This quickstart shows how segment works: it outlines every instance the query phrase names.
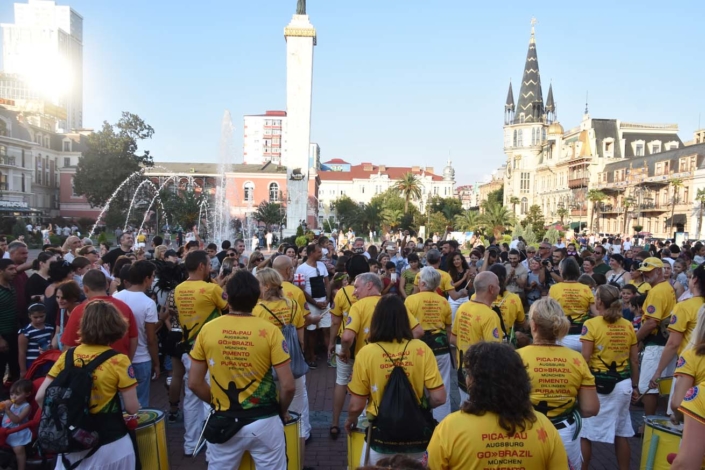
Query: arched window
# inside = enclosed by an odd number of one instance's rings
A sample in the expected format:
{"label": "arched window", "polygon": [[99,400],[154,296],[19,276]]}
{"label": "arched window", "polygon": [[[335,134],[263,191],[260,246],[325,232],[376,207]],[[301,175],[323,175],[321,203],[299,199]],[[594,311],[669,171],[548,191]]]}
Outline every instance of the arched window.
{"label": "arched window", "polygon": [[516,147],[518,142],[518,131],[515,129],[513,133],[513,146]]}
{"label": "arched window", "polygon": [[528,199],[525,197],[524,196],[521,200],[521,204],[520,209],[522,215],[526,214],[528,211]]}
{"label": "arched window", "polygon": [[272,182],[269,186],[269,201],[272,202],[277,202],[279,199],[279,186],[276,182]]}
{"label": "arched window", "polygon": [[255,188],[253,183],[248,181],[244,185],[244,200],[248,202],[253,202],[254,200],[254,190]]}
{"label": "arched window", "polygon": [[518,137],[517,146],[519,147],[523,147],[523,131],[524,130],[520,129],[518,131]]}

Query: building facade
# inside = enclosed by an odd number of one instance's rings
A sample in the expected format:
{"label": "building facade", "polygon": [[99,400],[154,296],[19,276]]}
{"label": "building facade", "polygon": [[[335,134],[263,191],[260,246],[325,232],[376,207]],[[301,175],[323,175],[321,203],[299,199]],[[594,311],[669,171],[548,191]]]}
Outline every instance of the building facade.
{"label": "building facade", "polygon": [[5,75],[0,86],[0,98],[16,100],[19,104],[26,100],[33,102],[38,101],[57,106],[65,111],[65,118],[58,121],[56,130],[65,131],[82,128],[83,122],[83,18],[68,6],[60,6],[50,0],[28,0],[28,3],[15,3],[14,8],[15,23],[2,25],[3,65]]}
{"label": "building facade", "polygon": [[475,185],[465,185],[459,186],[455,188],[455,195],[461,202],[463,209],[467,210],[471,208],[475,208],[479,206],[479,193],[477,184]]}
{"label": "building facade", "polygon": [[287,111],[266,111],[263,115],[244,115],[244,122],[243,155],[245,164],[263,165],[269,162],[280,166],[286,155],[287,133]]}

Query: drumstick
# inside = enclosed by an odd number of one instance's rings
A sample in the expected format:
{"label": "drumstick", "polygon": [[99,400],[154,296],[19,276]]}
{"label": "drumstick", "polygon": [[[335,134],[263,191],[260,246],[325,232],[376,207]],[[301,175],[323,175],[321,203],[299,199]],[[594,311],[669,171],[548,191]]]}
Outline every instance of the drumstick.
{"label": "drumstick", "polygon": [[637,402],[641,401],[644,396],[651,390],[657,390],[657,388],[648,388],[645,392],[638,397],[636,401]]}

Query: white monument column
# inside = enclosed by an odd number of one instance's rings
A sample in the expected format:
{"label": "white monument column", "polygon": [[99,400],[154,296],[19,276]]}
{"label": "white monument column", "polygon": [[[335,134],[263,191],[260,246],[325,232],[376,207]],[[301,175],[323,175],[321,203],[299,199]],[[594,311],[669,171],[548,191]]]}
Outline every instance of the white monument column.
{"label": "white monument column", "polygon": [[309,168],[309,155],[311,118],[313,64],[313,49],[316,44],[316,31],[306,14],[295,14],[283,33],[287,44],[287,117],[288,135],[286,147],[287,151],[282,160],[282,164],[287,167],[287,219],[285,236],[292,236],[301,222],[306,220],[307,212]]}

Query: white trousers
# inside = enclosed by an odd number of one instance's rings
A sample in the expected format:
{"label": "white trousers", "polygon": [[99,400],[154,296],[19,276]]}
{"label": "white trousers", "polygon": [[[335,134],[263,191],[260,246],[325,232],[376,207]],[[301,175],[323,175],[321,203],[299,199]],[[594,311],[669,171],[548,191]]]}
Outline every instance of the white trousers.
{"label": "white trousers", "polygon": [[[190,358],[188,354],[183,354],[181,360],[185,368],[184,382],[185,386],[185,391],[183,403],[184,427],[185,427],[184,438],[184,453],[190,455],[194,452],[199,440],[200,434],[203,428],[203,425],[210,411],[210,404],[206,403],[201,400],[189,389],[188,384],[189,371],[191,363]],[[205,379],[208,381],[208,374]]]}
{"label": "white trousers", "polygon": [[566,335],[562,340],[558,341],[558,343],[571,349],[578,352],[582,352],[582,344],[580,340],[580,335]]}
{"label": "white trousers", "polygon": [[448,302],[451,308],[452,316],[452,323],[454,324],[456,314],[457,310],[461,305],[469,300],[469,298],[467,297],[461,297],[460,299],[454,300],[449,298]]}
{"label": "white trousers", "polygon": [[[374,465],[380,460],[384,458],[391,457],[398,454],[384,454],[376,452],[374,449],[370,449],[369,462],[368,460],[367,465]],[[415,453],[401,454],[406,457],[421,462],[424,458],[426,454],[425,452],[421,453]],[[367,447],[367,443],[363,442],[362,452],[360,459],[360,466],[364,466],[366,465],[364,461]]]}
{"label": "white trousers", "polygon": [[580,439],[579,436],[573,439],[577,423],[574,423],[558,430],[558,435],[559,434],[563,443],[571,465],[575,469],[580,469],[582,464],[582,459]]}
{"label": "white trousers", "polygon": [[289,409],[299,414],[300,416],[299,436],[306,439],[309,437],[311,429],[309,417],[309,403],[306,385],[306,377],[305,375],[295,380],[296,389],[295,390],[295,394],[290,405]]}
{"label": "white trousers", "polygon": [[451,402],[450,398],[451,382],[451,373],[452,369],[451,364],[450,353],[435,356],[436,361],[444,384],[446,395],[446,401],[444,404],[437,407],[432,410],[433,416],[439,423],[451,412]]}
{"label": "white trousers", "polygon": [[279,416],[274,416],[269,418],[258,420],[242,428],[233,438],[222,444],[208,444],[206,456],[209,470],[231,470],[239,468],[243,454],[248,450],[257,469],[287,469],[286,444],[283,425]]}
{"label": "white trousers", "polygon": [[[79,468],[89,470],[134,470],[136,459],[132,442],[128,434],[118,440],[102,446],[91,456],[81,461]],[[66,454],[67,460],[73,464],[85,456],[90,451],[83,451]],[[55,470],[65,470],[61,457],[57,457]]]}

